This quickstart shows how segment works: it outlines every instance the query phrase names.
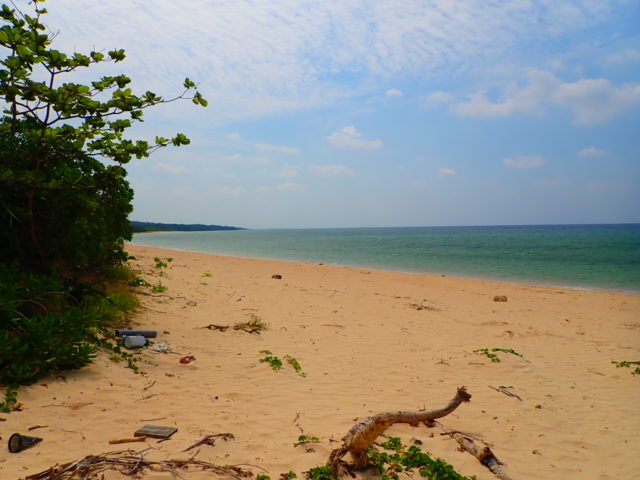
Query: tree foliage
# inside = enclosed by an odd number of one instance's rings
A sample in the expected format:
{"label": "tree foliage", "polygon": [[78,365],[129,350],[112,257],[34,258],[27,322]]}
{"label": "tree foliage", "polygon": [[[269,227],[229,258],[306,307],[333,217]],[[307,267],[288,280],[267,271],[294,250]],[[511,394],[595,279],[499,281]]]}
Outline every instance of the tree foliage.
{"label": "tree foliage", "polygon": [[122,255],[122,242],[132,236],[128,221],[133,193],[126,179],[125,165],[132,159],[146,157],[155,150],[170,145],[178,146],[188,144],[190,140],[181,132],[170,138],[155,137],[155,142],[128,139],[125,132],[136,122],[141,122],[146,108],[188,97],[196,104],[206,106],[207,102],[190,79],[185,79],[183,93],[167,100],[149,91],[135,95],[130,87],[131,79],[124,75],[104,76],[87,85],[66,81],[78,70],[105,62],[119,62],[125,59],[125,50],[67,54],[52,48],[53,37],[40,20],[46,12],[41,1],[34,1],[34,15],[28,15],[3,4],[0,13],[0,48],[6,55],[0,62],[0,96],[4,102],[0,128],[0,248],[0,260],[47,267],[58,266],[69,268],[92,266],[110,262]]}
{"label": "tree foliage", "polygon": [[44,0],[33,0],[31,15],[2,3],[0,11],[0,197],[0,383],[11,385],[32,383],[49,372],[66,368],[78,368],[90,362],[99,346],[106,346],[104,322],[113,318],[114,301],[96,281],[104,278],[105,271],[127,258],[122,243],[132,236],[128,216],[132,209],[133,192],[127,180],[125,165],[132,159],[146,157],[160,147],[187,145],[190,140],[180,132],[172,138],[156,137],[154,142],[130,139],[125,133],[136,122],[141,122],[146,108],[181,99],[189,99],[199,106],[208,104],[191,80],[185,79],[182,94],[167,100],[149,91],[135,95],[127,75],[105,76],[86,84],[72,82],[77,71],[105,62],[119,62],[125,59],[125,50],[68,54],[51,47],[54,37],[40,21],[46,10],[41,6]]}

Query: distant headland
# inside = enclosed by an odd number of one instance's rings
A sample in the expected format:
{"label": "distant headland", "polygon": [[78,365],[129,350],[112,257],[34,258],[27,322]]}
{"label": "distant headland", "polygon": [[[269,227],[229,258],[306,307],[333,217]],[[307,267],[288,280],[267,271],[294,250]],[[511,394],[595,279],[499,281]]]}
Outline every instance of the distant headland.
{"label": "distant headland", "polygon": [[151,222],[131,221],[131,225],[134,233],[154,232],[165,231],[212,231],[235,230],[245,230],[245,228],[229,226],[196,224],[171,224]]}

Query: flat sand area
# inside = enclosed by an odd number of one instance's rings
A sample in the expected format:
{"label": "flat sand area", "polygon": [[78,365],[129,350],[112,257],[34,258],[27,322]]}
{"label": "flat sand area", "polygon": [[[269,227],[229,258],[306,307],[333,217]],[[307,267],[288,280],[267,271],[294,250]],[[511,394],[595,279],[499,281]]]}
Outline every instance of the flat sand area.
{"label": "flat sand area", "polygon": [[[578,290],[330,266],[226,257],[128,245],[141,277],[153,284],[163,283],[168,290],[156,293],[141,287],[143,308],[128,326],[159,331],[155,342],[168,344],[170,351],[161,353],[146,349],[139,354],[145,375],[138,375],[102,353],[93,365],[19,389],[23,411],[0,415],[0,479],[14,480],[87,455],[119,450],[144,450],[149,460],[196,459],[221,465],[240,464],[258,474],[267,474],[274,480],[291,469],[299,474],[324,462],[356,422],[383,411],[433,409],[446,405],[460,386],[466,386],[472,400],[440,420],[447,428],[468,433],[489,444],[512,479],[638,479],[640,464],[640,375],[632,376],[630,368],[616,368],[612,361],[640,361],[640,295]],[[437,427],[420,426],[394,425],[385,432],[451,463],[459,473],[482,480],[497,478],[471,454],[459,451],[457,442]],[[112,445],[108,441],[131,438],[139,427],[148,424],[178,428],[170,440]],[[5,443],[12,432],[41,437],[43,442],[16,455],[8,452]],[[261,334],[233,330],[233,325],[257,317],[269,325]],[[182,452],[208,434],[231,433],[234,438]],[[498,351],[499,363],[474,350],[485,348],[513,349],[523,357]],[[268,349],[285,362],[278,372],[261,361]],[[216,478],[191,468],[180,473],[187,479]],[[171,479],[172,474],[148,471],[136,478]],[[301,434],[319,438],[317,443],[293,446]],[[284,357],[296,358],[307,376],[298,375]],[[154,257],[173,258],[166,269],[155,269]],[[106,470],[104,479],[133,478]],[[190,355],[196,359],[183,365],[179,358]],[[225,331],[210,329],[209,325],[231,326]],[[358,478],[380,478],[367,471]],[[506,302],[493,301],[498,294],[508,297]]]}

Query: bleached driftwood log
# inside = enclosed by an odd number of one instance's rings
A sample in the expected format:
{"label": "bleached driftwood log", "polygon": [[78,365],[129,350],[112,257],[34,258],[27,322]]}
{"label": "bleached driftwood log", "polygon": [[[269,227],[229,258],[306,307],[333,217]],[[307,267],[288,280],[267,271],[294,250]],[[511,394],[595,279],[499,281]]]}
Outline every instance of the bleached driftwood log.
{"label": "bleached driftwood log", "polygon": [[503,463],[494,454],[490,447],[477,445],[471,437],[460,432],[459,432],[448,429],[438,422],[433,422],[436,424],[447,434],[456,440],[462,449],[473,455],[479,460],[481,464],[485,466],[500,480],[512,480],[506,471],[502,468]]}
{"label": "bleached driftwood log", "polygon": [[332,451],[328,463],[336,472],[340,472],[340,461],[348,452],[352,456],[355,470],[365,468],[369,463],[368,449],[375,441],[377,437],[393,424],[404,423],[415,425],[443,417],[454,411],[459,405],[470,400],[471,396],[464,387],[459,387],[455,396],[445,408],[428,411],[408,412],[384,412],[369,418],[351,428],[344,438],[342,447]]}

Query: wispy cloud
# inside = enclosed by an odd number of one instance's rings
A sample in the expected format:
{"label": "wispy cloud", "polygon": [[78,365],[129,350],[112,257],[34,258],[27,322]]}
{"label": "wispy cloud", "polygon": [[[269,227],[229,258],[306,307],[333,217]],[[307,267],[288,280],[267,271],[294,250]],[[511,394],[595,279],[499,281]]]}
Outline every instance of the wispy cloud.
{"label": "wispy cloud", "polygon": [[337,131],[326,137],[327,141],[332,145],[337,147],[341,147],[364,150],[376,150],[383,147],[383,142],[380,140],[370,140],[362,138],[362,134],[353,126],[347,126],[338,131]]}
{"label": "wispy cloud", "polygon": [[291,154],[295,154],[299,152],[299,149],[295,147],[283,146],[279,146],[267,144],[259,143],[261,144],[256,144],[256,148],[261,151],[274,152],[278,153]]}
{"label": "wispy cloud", "polygon": [[391,98],[396,97],[401,97],[405,94],[403,92],[397,89],[393,88],[390,89],[385,92],[386,96]]}
{"label": "wispy cloud", "polygon": [[575,124],[593,125],[605,122],[632,107],[640,104],[640,83],[616,86],[606,79],[581,79],[574,82],[564,82],[550,72],[530,68],[527,73],[528,82],[524,85],[513,83],[506,86],[503,90],[504,94],[494,101],[487,97],[486,93],[480,92],[469,95],[467,100],[453,105],[452,109],[456,114],[466,117],[505,117],[515,115],[543,115],[547,106],[552,105],[566,107],[573,111]]}
{"label": "wispy cloud", "polygon": [[540,167],[545,164],[543,156],[538,155],[520,155],[513,157],[505,158],[503,162],[506,167],[513,168],[521,169],[526,168],[536,168]]}
{"label": "wispy cloud", "polygon": [[452,176],[456,175],[458,173],[454,170],[449,168],[439,168],[438,171],[438,175],[439,177]]}
{"label": "wispy cloud", "polygon": [[241,137],[239,133],[237,132],[232,132],[227,135],[227,137],[228,139],[233,140],[239,140]]}
{"label": "wispy cloud", "polygon": [[310,165],[309,168],[310,173],[317,176],[354,176],[355,172],[347,167],[340,165],[326,165],[322,166],[314,165]]}
{"label": "wispy cloud", "polygon": [[[498,58],[532,39],[541,42],[603,21],[625,1],[564,0],[560,2],[486,2],[479,0],[452,2],[437,0],[403,3],[401,9],[394,0],[364,1],[327,0],[320,2],[297,0],[268,1],[250,0],[209,2],[156,0],[152,4],[127,0],[66,0],[52,5],[46,20],[54,31],[61,30],[56,43],[64,50],[82,49],[88,38],[95,49],[126,48],[129,58],[124,71],[160,93],[172,92],[186,74],[198,82],[216,115],[210,118],[217,123],[316,106],[362,93],[362,87],[343,87],[337,80],[342,72],[371,80],[366,88],[376,89],[391,76],[448,75],[452,65],[461,68]],[[159,56],[148,52],[163,52]]]}
{"label": "wispy cloud", "polygon": [[164,162],[157,162],[154,167],[154,168],[165,171],[174,175],[185,173],[188,171],[186,167],[182,166],[169,164]]}
{"label": "wispy cloud", "polygon": [[607,150],[602,150],[595,147],[590,147],[582,149],[578,153],[578,155],[583,157],[596,156],[602,156],[608,154]]}
{"label": "wispy cloud", "polygon": [[438,91],[430,94],[423,100],[422,104],[423,108],[429,108],[434,107],[439,105],[451,103],[454,99],[453,95],[447,92],[442,91]]}

